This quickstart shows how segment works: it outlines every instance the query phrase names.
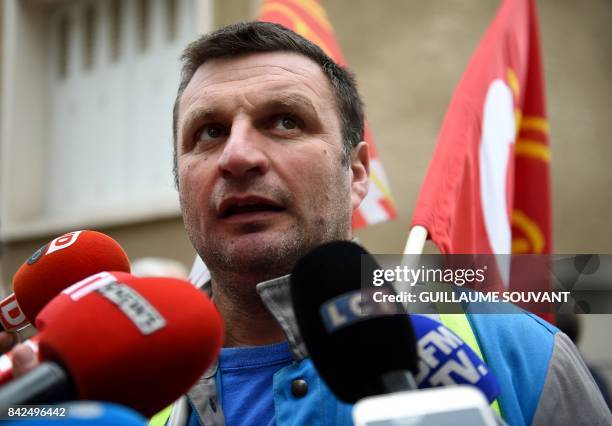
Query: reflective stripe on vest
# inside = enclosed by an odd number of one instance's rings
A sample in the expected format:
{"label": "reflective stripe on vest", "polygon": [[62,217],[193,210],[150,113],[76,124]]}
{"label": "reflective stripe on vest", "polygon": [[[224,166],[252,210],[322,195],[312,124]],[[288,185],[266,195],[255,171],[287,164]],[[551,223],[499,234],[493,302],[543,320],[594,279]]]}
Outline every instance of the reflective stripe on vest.
{"label": "reflective stripe on vest", "polygon": [[173,403],[167,407],[153,416],[148,422],[148,426],[164,426],[168,420],[170,416],[173,407]]}
{"label": "reflective stripe on vest", "polygon": [[[472,328],[465,314],[444,314],[440,313],[439,316],[442,323],[460,337],[482,360],[485,361]],[[491,408],[502,418],[500,406],[496,398],[491,404]]]}

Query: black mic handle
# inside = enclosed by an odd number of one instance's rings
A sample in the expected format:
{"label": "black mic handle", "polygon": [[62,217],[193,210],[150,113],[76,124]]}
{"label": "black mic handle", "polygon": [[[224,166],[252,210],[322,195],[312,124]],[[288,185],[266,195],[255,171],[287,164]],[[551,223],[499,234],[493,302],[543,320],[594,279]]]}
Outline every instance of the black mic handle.
{"label": "black mic handle", "polygon": [[14,407],[18,405],[39,404],[44,404],[77,399],[77,393],[75,387],[65,371],[58,364],[51,362],[42,362],[33,370],[20,377],[13,380],[4,386],[0,388],[0,414],[6,414],[8,408]]}
{"label": "black mic handle", "polygon": [[413,376],[410,371],[404,370],[394,370],[385,373],[381,375],[380,379],[382,383],[384,389],[386,393],[400,392],[404,391],[413,390],[417,389],[417,385],[415,380]]}

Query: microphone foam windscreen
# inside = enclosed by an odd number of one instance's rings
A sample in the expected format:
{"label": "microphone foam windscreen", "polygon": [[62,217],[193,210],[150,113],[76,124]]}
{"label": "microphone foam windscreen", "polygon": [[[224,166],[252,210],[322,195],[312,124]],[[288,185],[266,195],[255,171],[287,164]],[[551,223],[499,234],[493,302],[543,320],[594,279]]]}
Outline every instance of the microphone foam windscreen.
{"label": "microphone foam windscreen", "polygon": [[43,331],[48,323],[53,323],[55,318],[60,317],[66,306],[71,306],[78,297],[83,293],[88,293],[100,287],[112,282],[116,282],[129,280],[137,277],[125,272],[111,271],[102,271],[76,282],[63,290],[56,296],[47,303],[37,315],[35,325],[38,331]]}
{"label": "microphone foam windscreen", "polygon": [[186,281],[169,278],[134,278],[109,283],[90,292],[71,293],[74,303],[63,308],[61,314],[48,323],[41,333],[40,346],[41,359],[56,362],[64,366],[75,383],[80,399],[106,400],[129,406],[147,416],[151,416],[175,400],[192,386],[218,355],[224,336],[222,321],[218,311],[206,295]]}
{"label": "microphone foam windscreen", "polygon": [[415,337],[409,317],[405,314],[361,316],[361,275],[372,277],[372,270],[379,267],[373,257],[357,244],[345,240],[326,244],[315,249],[302,258],[296,265],[290,278],[292,302],[298,325],[307,348],[318,372],[336,396],[346,402],[353,403],[366,396],[386,393],[379,378],[385,373],[400,370],[409,371],[416,375],[418,362]]}
{"label": "microphone foam windscreen", "polygon": [[47,303],[64,289],[74,283],[94,274],[104,270],[131,272],[128,258],[121,246],[114,240],[103,233],[87,230],[82,230],[65,234],[53,240],[35,252],[19,269],[16,273],[13,280],[14,292],[20,307],[30,323],[34,324],[37,315]]}

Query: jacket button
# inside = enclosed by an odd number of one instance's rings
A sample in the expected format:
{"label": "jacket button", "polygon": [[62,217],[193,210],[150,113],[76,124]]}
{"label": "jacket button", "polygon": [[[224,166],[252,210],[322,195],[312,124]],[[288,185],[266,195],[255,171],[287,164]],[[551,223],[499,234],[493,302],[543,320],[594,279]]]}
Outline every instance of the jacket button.
{"label": "jacket button", "polygon": [[302,379],[297,379],[292,382],[291,387],[291,391],[293,395],[297,398],[301,398],[305,396],[307,394],[308,390],[308,385],[306,381]]}

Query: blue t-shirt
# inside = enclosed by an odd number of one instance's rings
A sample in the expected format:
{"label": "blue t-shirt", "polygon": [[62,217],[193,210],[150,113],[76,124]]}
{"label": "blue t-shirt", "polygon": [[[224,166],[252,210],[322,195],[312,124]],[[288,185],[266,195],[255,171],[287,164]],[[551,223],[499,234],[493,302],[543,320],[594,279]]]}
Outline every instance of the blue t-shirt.
{"label": "blue t-shirt", "polygon": [[[218,396],[221,401],[226,425],[246,425],[271,426],[275,424],[274,414],[273,387],[273,375],[279,370],[292,362],[292,356],[287,341],[276,344],[253,347],[222,348],[220,354],[216,381],[218,388]],[[192,410],[189,420],[189,426],[201,426],[196,413]]]}

